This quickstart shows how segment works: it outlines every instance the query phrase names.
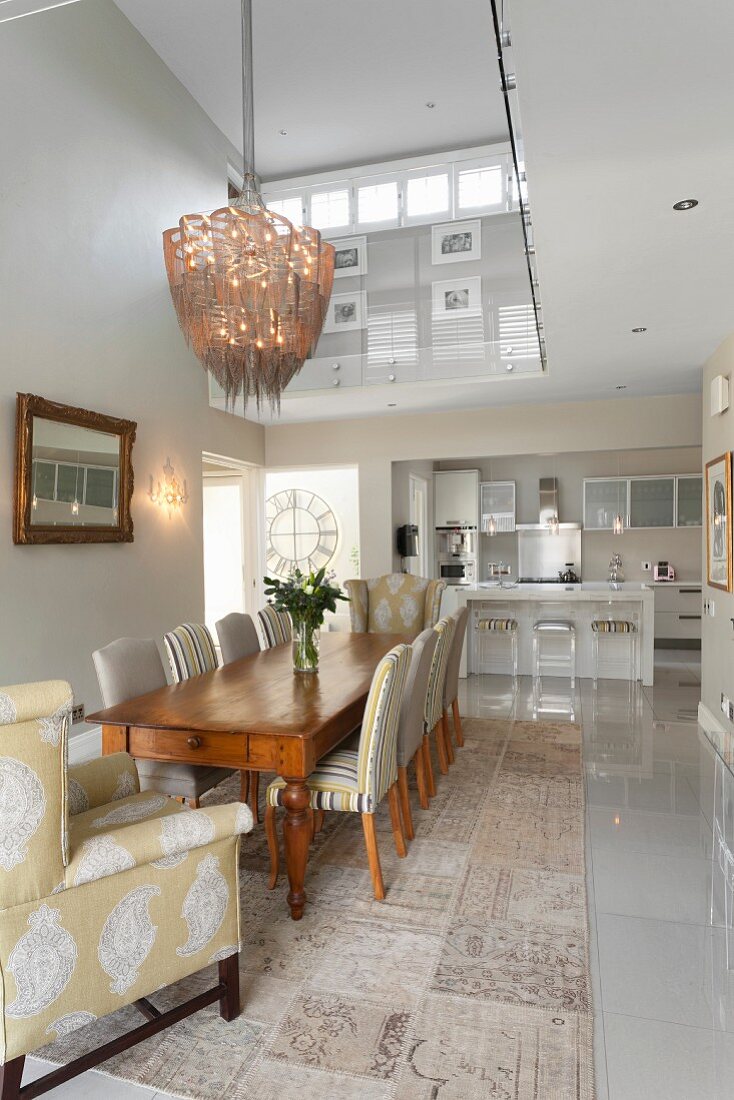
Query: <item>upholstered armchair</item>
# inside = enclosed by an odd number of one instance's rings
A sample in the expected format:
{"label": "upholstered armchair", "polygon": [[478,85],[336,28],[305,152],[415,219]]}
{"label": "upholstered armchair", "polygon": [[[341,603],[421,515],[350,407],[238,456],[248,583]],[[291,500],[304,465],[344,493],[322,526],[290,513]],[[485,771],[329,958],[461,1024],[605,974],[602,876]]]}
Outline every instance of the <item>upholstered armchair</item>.
{"label": "upholstered armchair", "polygon": [[[19,1098],[25,1055],[122,1006],[135,1003],[147,1020],[132,1032],[47,1075],[42,1092],[216,1001],[225,1020],[240,1014],[237,961],[239,946],[238,860],[240,834],[252,830],[251,810],[241,803],[192,811],[157,791],[140,792],[136,763],[127,753],[119,753],[67,770],[67,735],[72,696],[68,683],[54,681],[0,688],[0,1099]],[[149,994],[217,961],[220,983],[175,1009],[160,1013],[147,999]]]}
{"label": "upholstered armchair", "polygon": [[394,573],[367,580],[355,579],[345,581],[350,600],[349,604],[352,632],[400,633],[415,637],[425,629],[434,627],[439,617],[442,594],[446,586],[445,581],[423,578],[401,573]]}

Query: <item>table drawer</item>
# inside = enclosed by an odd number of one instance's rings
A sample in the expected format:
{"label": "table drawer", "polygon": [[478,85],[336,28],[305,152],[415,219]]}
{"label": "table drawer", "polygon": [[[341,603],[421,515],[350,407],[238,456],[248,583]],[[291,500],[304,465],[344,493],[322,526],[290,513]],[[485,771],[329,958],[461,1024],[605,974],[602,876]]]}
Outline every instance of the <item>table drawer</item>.
{"label": "table drawer", "polygon": [[209,766],[243,768],[247,766],[247,734],[209,733],[192,733],[187,731],[156,730],[132,726],[129,731],[129,753],[136,757],[159,760],[167,760]]}
{"label": "table drawer", "polygon": [[701,616],[699,612],[682,613],[670,612],[655,612],[654,638],[684,638],[699,639],[701,635]]}

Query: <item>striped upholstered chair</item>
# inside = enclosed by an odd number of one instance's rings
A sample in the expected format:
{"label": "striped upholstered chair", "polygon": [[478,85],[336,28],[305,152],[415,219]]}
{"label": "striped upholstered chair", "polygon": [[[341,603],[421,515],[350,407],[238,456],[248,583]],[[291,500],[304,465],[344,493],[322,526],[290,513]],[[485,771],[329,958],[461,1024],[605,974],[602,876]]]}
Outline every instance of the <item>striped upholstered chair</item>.
{"label": "striped upholstered chair", "polygon": [[266,648],[271,648],[292,642],[292,631],[291,620],[287,611],[280,612],[268,603],[264,608],[257,612],[263,638]]}
{"label": "striped upholstered chair", "polygon": [[164,635],[164,642],[169,661],[174,682],[178,683],[197,675],[216,670],[218,664],[214,641],[208,628],[204,624],[185,623]]}
{"label": "striped upholstered chair", "polygon": [[350,600],[349,606],[352,632],[389,633],[403,634],[414,637],[424,629],[434,627],[439,617],[442,594],[446,587],[445,582],[399,573],[393,573],[368,580],[356,579],[347,580],[345,584]]}
{"label": "striped upholstered chair", "polygon": [[[218,663],[214,641],[208,628],[203,624],[185,623],[164,635],[164,643],[168,657],[174,684],[217,669]],[[240,772],[241,790],[241,801],[246,802],[251,794],[254,805],[253,814],[258,822],[257,801],[257,774],[243,770]],[[250,790],[253,773],[256,777],[253,784],[254,792]]]}
{"label": "striped upholstered chair", "polygon": [[436,789],[431,760],[430,745],[430,735],[435,732],[436,746],[440,772],[445,775],[448,771],[450,746],[448,742],[447,725],[444,721],[443,699],[450,652],[456,624],[454,617],[444,617],[436,624],[435,629],[439,636],[438,642],[434,651],[426,700],[425,727],[423,746],[424,761],[428,791],[431,797],[435,796]]}
{"label": "striped upholstered chair", "polygon": [[[121,638],[94,652],[93,659],[104,706],[111,707],[166,686],[166,675],[157,645],[153,639]],[[136,761],[141,791],[153,790],[186,800],[194,808],[198,807],[200,797],[232,774],[230,770],[169,761],[141,760]]]}
{"label": "striped upholstered chair", "polygon": [[[411,646],[401,644],[392,649],[381,661],[374,674],[364,713],[358,749],[338,749],[325,756],[308,779],[311,809],[315,811],[359,812],[361,816],[375,899],[382,900],[385,896],[373,813],[387,794],[397,855],[406,856],[405,841],[402,830],[398,797],[396,748],[399,717],[411,658]],[[268,786],[265,825],[271,860],[269,888],[273,889],[277,881],[279,860],[275,818],[276,810],[281,803],[285,780],[279,777]]]}

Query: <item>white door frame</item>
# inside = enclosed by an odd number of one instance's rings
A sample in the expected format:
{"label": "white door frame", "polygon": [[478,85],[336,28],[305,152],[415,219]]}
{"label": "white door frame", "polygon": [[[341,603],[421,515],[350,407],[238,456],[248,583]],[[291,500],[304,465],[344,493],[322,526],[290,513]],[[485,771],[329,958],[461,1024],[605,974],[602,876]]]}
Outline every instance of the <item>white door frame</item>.
{"label": "white door frame", "polygon": [[[416,567],[419,576],[426,577],[430,576],[430,568],[428,538],[428,480],[418,475],[409,474],[409,505],[410,523],[419,526],[419,555],[417,560]],[[416,490],[420,490],[420,507],[416,502]]]}
{"label": "white door frame", "polygon": [[243,583],[245,611],[254,616],[264,601],[262,580],[264,561],[263,549],[264,511],[262,485],[264,474],[261,467],[224,456],[203,452],[201,462],[222,467],[221,474],[211,471],[202,471],[203,480],[220,477],[230,479],[239,477],[241,487],[243,552],[244,570]]}

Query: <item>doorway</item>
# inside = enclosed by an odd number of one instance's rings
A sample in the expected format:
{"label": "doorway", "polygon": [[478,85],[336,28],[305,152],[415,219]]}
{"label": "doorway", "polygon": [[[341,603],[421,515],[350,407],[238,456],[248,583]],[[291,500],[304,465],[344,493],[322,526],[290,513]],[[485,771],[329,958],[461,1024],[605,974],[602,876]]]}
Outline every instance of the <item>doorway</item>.
{"label": "doorway", "polygon": [[409,478],[410,523],[418,527],[418,556],[413,560],[417,575],[423,577],[429,577],[428,543],[428,484],[425,478],[411,474]]}
{"label": "doorway", "polygon": [[253,490],[253,481],[257,481],[258,471],[230,459],[204,454],[202,458],[203,502],[203,541],[205,622],[214,635],[215,622],[231,612],[254,614],[259,604],[257,578],[260,574],[257,533],[258,525],[256,505],[257,495]]}

